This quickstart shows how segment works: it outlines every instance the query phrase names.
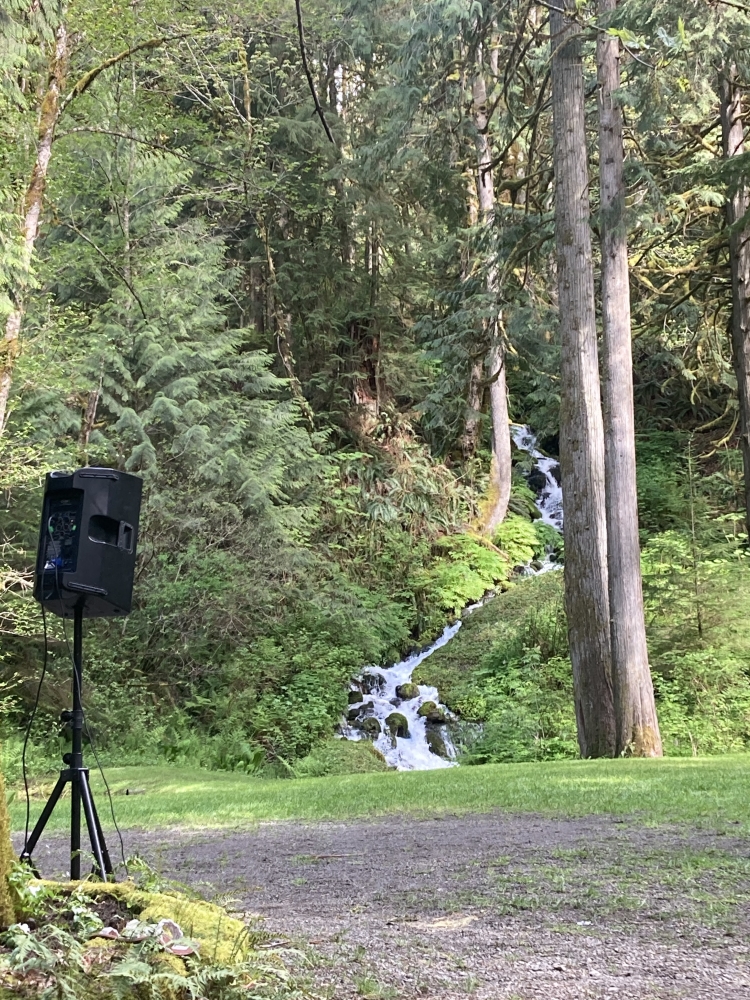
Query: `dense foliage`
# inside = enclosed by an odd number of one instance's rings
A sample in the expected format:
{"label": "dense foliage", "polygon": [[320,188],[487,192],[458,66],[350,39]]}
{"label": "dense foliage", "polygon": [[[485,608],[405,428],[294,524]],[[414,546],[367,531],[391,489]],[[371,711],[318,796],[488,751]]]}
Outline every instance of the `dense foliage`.
{"label": "dense foliage", "polygon": [[[294,10],[283,4],[168,5],[154,0],[116,10],[99,2],[29,5],[13,0],[0,9],[0,319],[23,307],[23,330],[0,447],[1,522],[0,691],[9,772],[18,773],[18,732],[27,720],[43,655],[42,621],[29,593],[44,472],[89,462],[138,472],[145,486],[135,612],[125,621],[95,623],[87,631],[87,700],[90,733],[106,753],[130,761],[165,760],[280,774],[335,771],[326,743],[344,709],[349,678],[366,662],[384,662],[437,634],[445,620],[561,540],[540,524],[519,453],[510,514],[493,540],[475,530],[488,479],[490,427],[483,414],[478,452],[466,456],[460,442],[473,413],[468,390],[485,315],[497,305],[486,292],[486,268],[498,267],[512,419],[532,425],[554,453],[560,392],[554,276],[547,8],[520,0],[504,5],[376,0],[304,4],[306,51],[329,142],[302,70]],[[643,559],[658,705],[668,753],[745,748],[750,707],[741,601],[745,592],[737,413],[727,326],[731,307],[723,201],[746,158],[722,157],[715,65],[727,59],[746,72],[747,13],[730,6],[625,0],[615,27],[625,45],[623,68]],[[472,759],[526,759],[575,753],[564,623],[557,606],[531,607],[516,631],[478,654],[471,687],[449,700],[467,723],[488,723],[480,739],[466,731]],[[68,31],[60,108],[32,267],[25,265],[20,231],[61,25]],[[491,233],[477,225],[471,78],[478,51],[485,52],[499,203]],[[57,713],[67,702],[69,636],[55,619],[33,755],[40,769],[57,756]],[[586,71],[593,82],[594,14],[578,5],[586,31]]]}

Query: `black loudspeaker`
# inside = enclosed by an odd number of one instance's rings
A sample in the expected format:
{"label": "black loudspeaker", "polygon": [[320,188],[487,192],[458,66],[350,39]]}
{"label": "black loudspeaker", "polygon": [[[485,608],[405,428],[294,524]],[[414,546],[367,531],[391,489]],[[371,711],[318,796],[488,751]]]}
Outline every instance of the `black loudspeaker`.
{"label": "black loudspeaker", "polygon": [[73,617],[76,608],[83,609],[83,617],[93,618],[127,615],[131,608],[142,485],[140,477],[107,468],[87,467],[72,473],[54,472],[47,474],[37,559],[34,597],[51,612],[61,617]]}

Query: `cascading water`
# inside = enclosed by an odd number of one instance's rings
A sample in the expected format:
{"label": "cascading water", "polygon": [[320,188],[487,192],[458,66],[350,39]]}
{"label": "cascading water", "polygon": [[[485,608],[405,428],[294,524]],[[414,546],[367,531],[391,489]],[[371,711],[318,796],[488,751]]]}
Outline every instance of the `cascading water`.
{"label": "cascading water", "polygon": [[[440,637],[428,647],[387,668],[368,666],[354,682],[350,695],[350,710],[340,729],[342,737],[353,740],[371,739],[390,765],[400,770],[426,770],[454,766],[456,754],[450,735],[449,724],[455,717],[439,700],[438,688],[413,684],[411,679],[414,671],[426,658],[453,639],[463,622],[459,619],[446,627]],[[563,504],[558,461],[538,451],[536,437],[527,425],[514,425],[511,430],[516,448],[527,453],[536,463],[526,479],[537,494],[537,506],[544,522],[561,532],[563,524]],[[526,567],[525,575],[534,575],[557,567],[549,554],[539,565]],[[464,609],[464,616],[481,606],[481,602]]]}
{"label": "cascading water", "polygon": [[537,438],[527,425],[514,425],[511,429],[512,438],[517,448],[527,453],[536,463],[533,470],[526,478],[537,493],[537,506],[544,522],[561,532],[563,528],[563,500],[559,462],[555,459],[544,455],[537,447]]}

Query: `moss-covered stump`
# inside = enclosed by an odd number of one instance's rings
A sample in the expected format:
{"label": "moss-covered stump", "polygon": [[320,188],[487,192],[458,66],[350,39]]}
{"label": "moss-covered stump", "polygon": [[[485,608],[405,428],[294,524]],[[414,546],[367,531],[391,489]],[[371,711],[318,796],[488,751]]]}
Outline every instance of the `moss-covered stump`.
{"label": "moss-covered stump", "polygon": [[86,1000],[178,1000],[209,996],[215,1000],[228,1000],[251,995],[280,999],[302,995],[290,980],[281,955],[269,948],[270,935],[251,922],[247,923],[214,904],[169,890],[150,892],[132,883],[52,882],[27,878],[15,882],[24,923],[14,923],[0,938],[0,1000],[10,996],[31,1000],[42,996]]}
{"label": "moss-covered stump", "polygon": [[66,884],[72,890],[78,888],[94,900],[112,899],[121,902],[129,912],[145,923],[157,923],[161,920],[171,920],[178,924],[185,936],[197,942],[201,958],[215,964],[226,965],[243,962],[258,945],[268,940],[269,936],[265,932],[253,930],[240,920],[230,915],[220,906],[201,900],[192,899],[176,893],[146,892],[129,882],[107,884],[82,882]]}

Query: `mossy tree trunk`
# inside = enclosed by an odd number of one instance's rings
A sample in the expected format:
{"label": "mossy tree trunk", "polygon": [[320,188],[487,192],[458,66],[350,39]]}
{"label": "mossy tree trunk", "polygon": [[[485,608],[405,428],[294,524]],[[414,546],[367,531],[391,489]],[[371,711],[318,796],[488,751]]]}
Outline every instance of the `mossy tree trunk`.
{"label": "mossy tree trunk", "polygon": [[[730,185],[726,205],[727,222],[729,227],[729,242],[732,289],[732,338],[734,366],[737,380],[737,392],[740,415],[741,444],[744,470],[746,510],[746,527],[750,537],[750,226],[744,220],[750,206],[750,197],[744,176],[740,172]],[[741,82],[735,65],[731,64],[723,67],[720,77],[721,116],[724,157],[728,159],[746,154],[745,149]]]}
{"label": "mossy tree trunk", "polygon": [[[483,522],[483,531],[491,536],[503,521],[507,512],[511,487],[511,448],[504,347],[502,342],[499,306],[497,302],[499,276],[497,263],[493,260],[488,269],[486,280],[486,290],[492,303],[491,312],[484,324],[484,341],[488,346],[487,365],[490,388],[490,411],[492,423],[492,452],[489,495]],[[486,85],[483,66],[483,50],[481,45],[477,53],[477,63],[472,92],[477,162],[477,188],[479,208],[479,221],[490,231],[494,225],[495,211],[495,194],[491,145],[489,135],[489,115]]]}
{"label": "mossy tree trunk", "polygon": [[13,923],[15,919],[14,908],[8,880],[10,869],[14,856],[10,839],[10,825],[6,799],[4,779],[0,771],[0,927],[6,927]]}

